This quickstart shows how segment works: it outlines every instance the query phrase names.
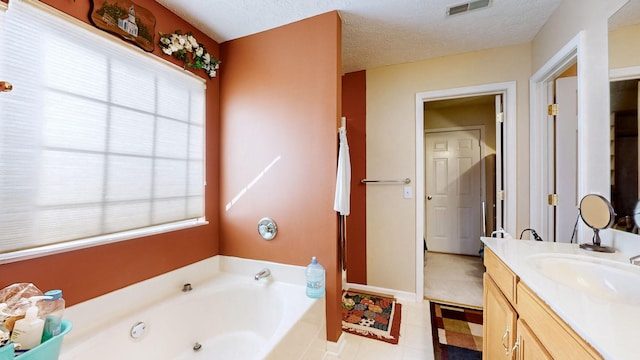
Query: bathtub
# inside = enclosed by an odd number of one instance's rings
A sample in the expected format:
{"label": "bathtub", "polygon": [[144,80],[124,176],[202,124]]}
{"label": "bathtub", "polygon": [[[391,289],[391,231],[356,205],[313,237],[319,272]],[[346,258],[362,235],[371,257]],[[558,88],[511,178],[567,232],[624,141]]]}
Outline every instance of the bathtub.
{"label": "bathtub", "polygon": [[[304,267],[219,256],[85,302],[66,309],[64,317],[74,323],[74,329],[64,338],[60,360],[140,359],[167,360],[209,359],[322,359],[326,350],[325,301],[306,298],[304,283]],[[252,277],[263,268],[269,268],[272,276],[257,281]],[[191,283],[191,291],[181,292],[184,283]]]}

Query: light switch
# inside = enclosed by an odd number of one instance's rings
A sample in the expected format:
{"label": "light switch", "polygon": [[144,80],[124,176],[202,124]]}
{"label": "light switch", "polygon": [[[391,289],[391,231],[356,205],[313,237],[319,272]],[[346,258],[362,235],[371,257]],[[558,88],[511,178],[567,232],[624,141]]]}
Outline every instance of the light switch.
{"label": "light switch", "polygon": [[403,198],[407,199],[411,199],[413,196],[412,186],[410,185],[405,185],[403,189]]}

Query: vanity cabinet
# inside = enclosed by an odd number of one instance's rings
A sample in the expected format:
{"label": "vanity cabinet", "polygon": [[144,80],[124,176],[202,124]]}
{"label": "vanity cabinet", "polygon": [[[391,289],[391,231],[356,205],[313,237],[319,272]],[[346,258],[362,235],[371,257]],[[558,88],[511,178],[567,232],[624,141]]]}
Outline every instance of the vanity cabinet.
{"label": "vanity cabinet", "polygon": [[556,314],[503,263],[489,248],[485,248],[484,259],[486,270],[483,280],[484,284],[484,313],[483,342],[483,359],[516,359],[520,360],[537,359],[602,359],[602,357]]}
{"label": "vanity cabinet", "polygon": [[[484,294],[484,313],[483,336],[483,359],[513,359],[511,352],[516,340],[516,329],[517,313],[496,285],[489,275],[485,273],[483,278]],[[490,315],[490,321],[487,320]]]}
{"label": "vanity cabinet", "polygon": [[518,343],[517,352],[517,359],[520,360],[530,359],[545,360],[549,360],[553,359],[527,325],[522,319],[518,319],[517,324]]}

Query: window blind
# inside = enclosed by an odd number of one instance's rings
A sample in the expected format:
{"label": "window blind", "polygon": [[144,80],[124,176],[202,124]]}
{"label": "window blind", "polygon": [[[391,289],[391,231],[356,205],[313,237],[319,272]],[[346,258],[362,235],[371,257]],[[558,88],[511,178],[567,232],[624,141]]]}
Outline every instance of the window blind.
{"label": "window blind", "polygon": [[11,0],[1,24],[0,41],[3,55],[0,61],[0,79],[9,81],[15,86],[11,93],[0,93],[0,254],[54,244],[60,249],[79,246],[79,241],[88,244],[110,242],[204,222],[204,166],[205,86],[202,80],[108,35],[96,31],[87,25],[36,2],[25,0]]}

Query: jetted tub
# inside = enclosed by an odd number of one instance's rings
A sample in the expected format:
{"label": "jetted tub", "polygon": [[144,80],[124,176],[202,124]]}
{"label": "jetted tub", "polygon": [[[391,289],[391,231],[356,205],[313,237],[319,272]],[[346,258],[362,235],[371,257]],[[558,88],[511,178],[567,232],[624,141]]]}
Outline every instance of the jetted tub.
{"label": "jetted tub", "polygon": [[[65,317],[74,323],[74,328],[64,340],[60,360],[165,359],[322,359],[326,350],[325,301],[306,298],[304,283],[304,267],[217,256],[212,259],[184,268],[77,305],[66,310]],[[263,268],[270,268],[271,277],[256,281],[253,276]],[[181,292],[184,282],[191,283],[192,291]],[[200,275],[206,267],[210,275],[206,278]],[[189,275],[201,278],[188,281]],[[161,300],[151,301],[150,296]],[[169,287],[170,293],[163,289]]]}

